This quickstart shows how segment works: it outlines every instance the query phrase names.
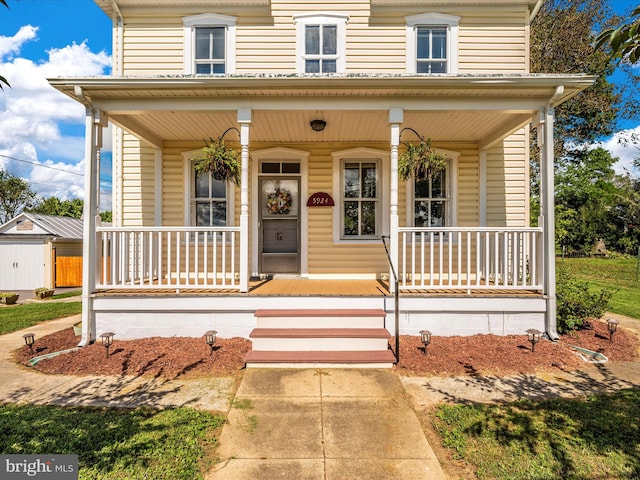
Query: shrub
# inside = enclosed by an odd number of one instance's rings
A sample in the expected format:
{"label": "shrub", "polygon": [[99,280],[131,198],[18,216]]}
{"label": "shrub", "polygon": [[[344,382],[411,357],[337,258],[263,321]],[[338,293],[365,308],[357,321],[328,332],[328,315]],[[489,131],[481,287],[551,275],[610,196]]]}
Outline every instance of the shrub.
{"label": "shrub", "polygon": [[557,296],[557,328],[559,333],[564,333],[582,328],[588,320],[594,318],[600,318],[608,308],[609,302],[613,292],[606,289],[590,289],[588,283],[579,280],[572,275],[568,269],[562,267],[558,269],[556,278]]}

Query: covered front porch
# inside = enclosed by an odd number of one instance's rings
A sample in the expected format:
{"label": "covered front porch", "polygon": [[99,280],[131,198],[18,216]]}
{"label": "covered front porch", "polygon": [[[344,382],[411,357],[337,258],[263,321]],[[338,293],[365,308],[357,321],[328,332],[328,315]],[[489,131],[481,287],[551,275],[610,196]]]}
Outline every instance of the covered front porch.
{"label": "covered front porch", "polygon": [[[100,329],[119,330],[118,335],[185,332],[198,336],[206,325],[229,335],[245,335],[257,310],[267,308],[315,308],[329,302],[323,293],[260,295],[251,280],[286,273],[300,282],[317,281],[370,280],[384,286],[371,295],[331,295],[330,304],[340,308],[379,308],[388,313],[400,311],[400,334],[425,328],[456,334],[520,332],[523,326],[540,328],[555,338],[555,285],[553,211],[553,107],[588,86],[592,80],[581,76],[512,75],[435,76],[377,75],[321,77],[276,75],[268,78],[251,76],[213,77],[70,79],[54,80],[51,84],[87,106],[87,152],[83,294],[84,343],[91,341]],[[226,132],[236,124],[241,162],[240,187],[231,187],[224,200],[227,213],[224,226],[195,226],[189,169],[191,154],[214,132]],[[429,138],[434,148],[448,155],[447,193],[420,201],[439,213],[426,215],[423,226],[416,226],[418,205],[413,185],[398,178],[398,159],[402,149],[401,134],[408,128]],[[114,227],[101,227],[97,215],[101,134],[107,120],[121,128],[117,135],[123,159],[114,161],[118,189],[114,196]],[[540,227],[529,228],[528,187],[528,124],[537,124],[542,159]],[[295,212],[291,229],[283,223],[268,231],[263,199],[278,190],[271,185],[287,185],[287,194],[295,192],[286,213]],[[267,234],[279,241],[293,234],[296,240],[284,272],[268,261]],[[363,177],[373,171],[376,184],[371,197],[353,200],[344,178],[357,170]],[[370,224],[352,227],[347,205],[358,201]],[[306,202],[320,192],[336,201],[314,206]],[[320,118],[326,127],[320,131],[308,126]],[[397,290],[402,297],[397,303],[391,295]],[[388,255],[381,240],[388,237]]]}

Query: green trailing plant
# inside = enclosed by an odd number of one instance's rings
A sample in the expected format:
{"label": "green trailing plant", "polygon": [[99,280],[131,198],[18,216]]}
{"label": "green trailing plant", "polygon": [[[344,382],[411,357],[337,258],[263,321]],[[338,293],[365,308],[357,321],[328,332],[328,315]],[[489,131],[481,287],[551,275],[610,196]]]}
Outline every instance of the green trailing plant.
{"label": "green trailing plant", "polygon": [[211,139],[200,151],[196,156],[191,158],[196,161],[195,166],[196,173],[201,174],[209,171],[215,179],[219,180],[228,181],[238,185],[240,184],[241,168],[240,152],[236,149],[232,148],[225,144],[224,137],[228,131],[236,128],[232,127],[215,140]]}
{"label": "green trailing plant", "polygon": [[432,148],[430,140],[426,140],[414,130],[410,128],[406,128],[401,131],[409,130],[416,134],[419,139],[419,143],[405,142],[400,143],[407,148],[399,155],[398,162],[398,174],[401,179],[405,181],[411,178],[418,180],[428,180],[435,176],[445,169],[447,165],[446,156],[445,154],[435,152]]}

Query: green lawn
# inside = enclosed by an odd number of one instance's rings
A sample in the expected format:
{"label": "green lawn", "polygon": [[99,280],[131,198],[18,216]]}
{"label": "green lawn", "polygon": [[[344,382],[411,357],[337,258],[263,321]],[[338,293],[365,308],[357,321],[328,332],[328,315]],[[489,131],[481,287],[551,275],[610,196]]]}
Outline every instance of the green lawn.
{"label": "green lawn", "polygon": [[592,257],[590,258],[566,258],[557,260],[558,265],[564,265],[578,278],[587,282],[594,288],[605,288],[614,291],[608,311],[640,319],[640,282],[636,281],[637,258],[616,258]]}
{"label": "green lawn", "polygon": [[122,410],[99,408],[68,408],[49,406],[1,405],[0,410],[0,454],[77,454],[79,458],[79,478],[88,480],[115,479],[193,480],[202,478],[214,463],[213,450],[216,444],[217,429],[224,423],[224,417],[206,412],[185,408],[168,409],[160,411],[148,409]]}
{"label": "green lawn", "polygon": [[82,309],[82,302],[60,302],[42,301],[44,302],[11,305],[0,308],[0,334],[4,334],[32,326],[43,321],[59,318],[81,313]]}
{"label": "green lawn", "polygon": [[444,446],[451,449],[455,457],[474,469],[478,479],[505,480],[545,480],[640,479],[640,388],[604,395],[594,395],[584,399],[555,399],[533,402],[525,401],[502,405],[442,405],[438,407],[432,420]]}

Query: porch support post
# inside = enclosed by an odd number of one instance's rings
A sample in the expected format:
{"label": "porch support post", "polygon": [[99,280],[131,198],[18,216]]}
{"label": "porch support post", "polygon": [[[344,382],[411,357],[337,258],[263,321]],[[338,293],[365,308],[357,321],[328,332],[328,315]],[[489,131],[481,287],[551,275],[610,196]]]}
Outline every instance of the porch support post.
{"label": "porch support post", "polygon": [[99,211],[100,191],[99,178],[99,153],[102,137],[102,125],[100,114],[87,104],[86,111],[85,144],[85,167],[83,225],[83,274],[82,293],[82,336],[79,346],[86,346],[96,339],[95,324],[95,318],[93,310],[93,295],[96,289],[98,266],[97,247],[97,237],[96,226],[100,223]]}
{"label": "porch support post", "polygon": [[[399,240],[398,193],[399,184],[398,171],[398,154],[400,139],[400,126],[403,121],[403,109],[399,108],[391,108],[389,111],[390,135],[390,161],[391,167],[390,180],[390,256],[395,271],[399,276],[398,262],[399,244]],[[396,291],[392,276],[392,272],[390,272],[390,287],[392,292]]]}
{"label": "porch support post", "polygon": [[550,103],[539,112],[538,139],[541,155],[541,167],[540,190],[541,212],[539,223],[543,228],[544,260],[544,291],[546,298],[545,330],[551,340],[558,340],[556,313],[556,278],[555,255],[555,231],[554,208],[554,109]]}
{"label": "porch support post", "polygon": [[251,109],[244,108],[237,111],[238,119],[240,126],[241,160],[241,200],[240,223],[240,280],[239,287],[241,292],[248,292],[249,276],[249,256],[250,252],[249,239],[249,138],[252,113]]}

